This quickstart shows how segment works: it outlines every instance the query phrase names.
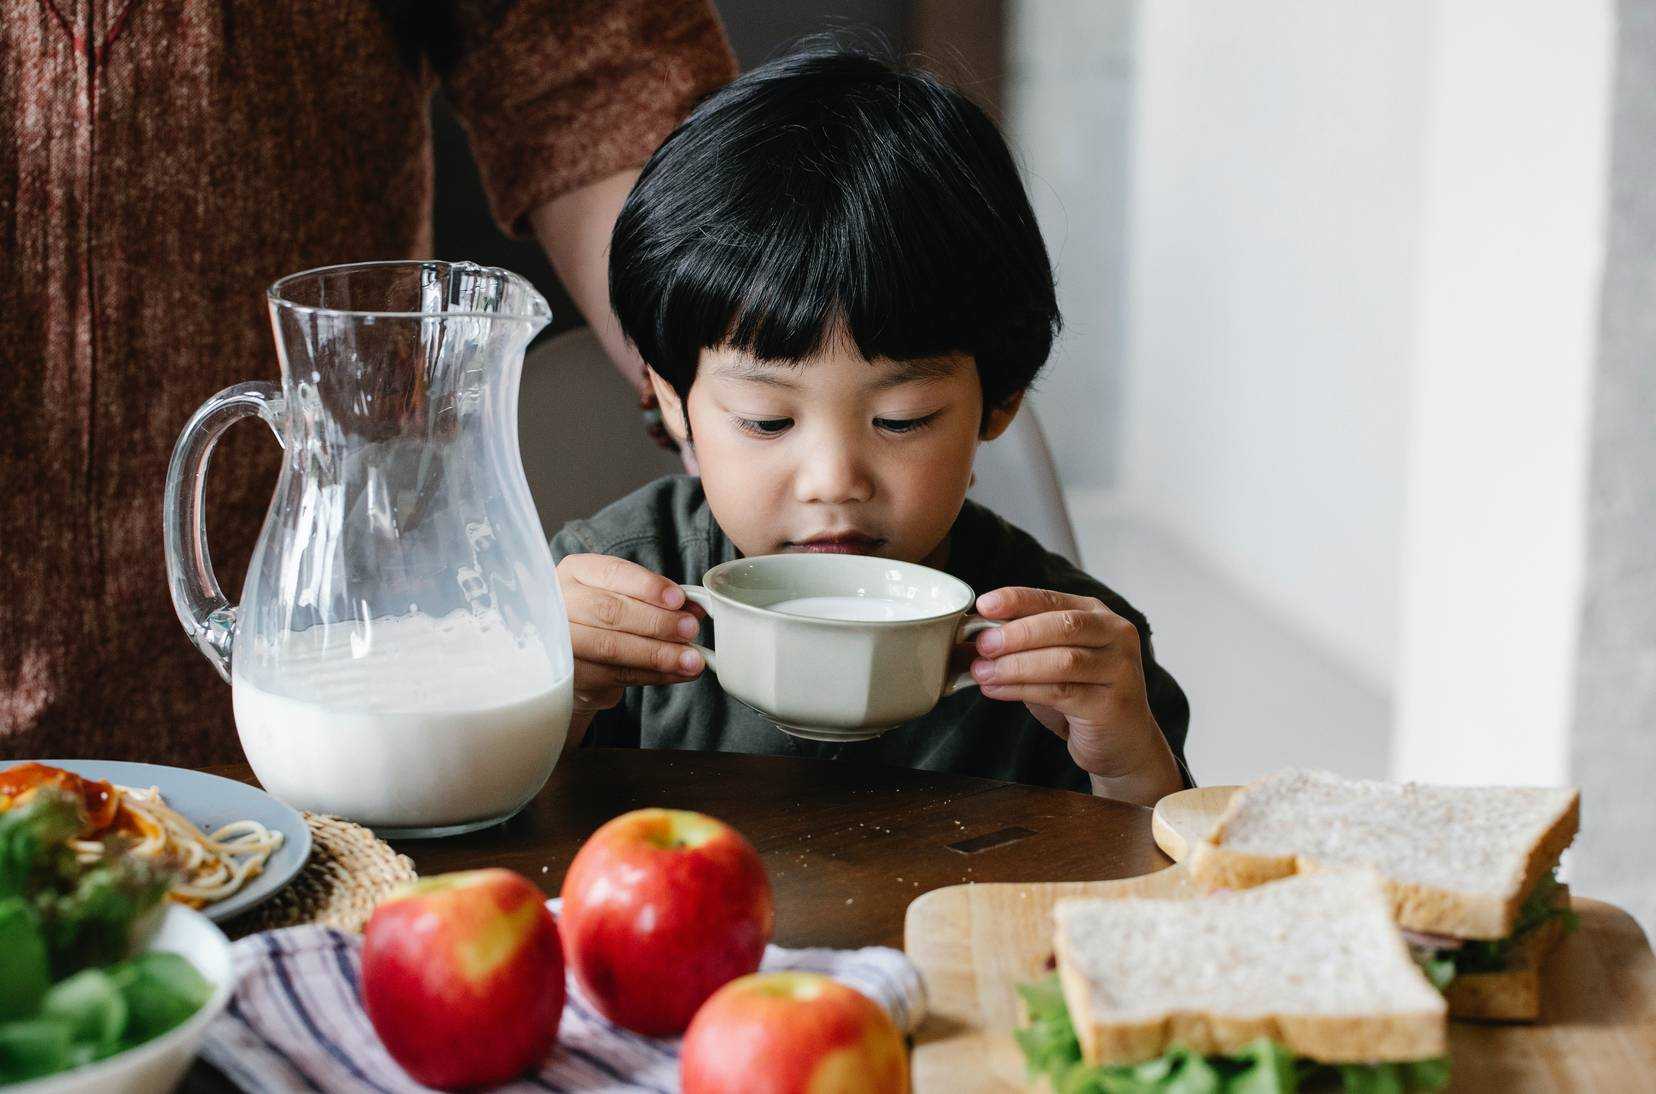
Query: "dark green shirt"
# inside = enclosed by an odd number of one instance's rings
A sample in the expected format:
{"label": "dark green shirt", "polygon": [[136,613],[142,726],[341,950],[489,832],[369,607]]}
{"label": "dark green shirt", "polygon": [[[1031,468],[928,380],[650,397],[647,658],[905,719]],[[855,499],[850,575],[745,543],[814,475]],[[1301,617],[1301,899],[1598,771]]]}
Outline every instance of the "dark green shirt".
{"label": "dark green shirt", "polygon": [[[621,705],[594,718],[584,744],[819,757],[951,772],[1089,792],[1090,780],[1069,756],[1066,744],[1029,714],[1022,702],[994,701],[972,688],[943,699],[930,713],[867,742],[831,744],[806,741],[785,733],[750,708],[726,696],[709,671],[690,683],[628,688]],[[984,507],[967,500],[952,529],[946,570],[980,593],[1012,584],[1096,597],[1136,626],[1140,633],[1150,708],[1182,769],[1189,705],[1177,682],[1154,660],[1146,618],[1118,595]],[[587,519],[570,522],[550,542],[555,560],[580,552],[624,557],[679,583],[699,584],[705,571],[740,554],[715,522],[697,477],[673,476],[651,483]]]}

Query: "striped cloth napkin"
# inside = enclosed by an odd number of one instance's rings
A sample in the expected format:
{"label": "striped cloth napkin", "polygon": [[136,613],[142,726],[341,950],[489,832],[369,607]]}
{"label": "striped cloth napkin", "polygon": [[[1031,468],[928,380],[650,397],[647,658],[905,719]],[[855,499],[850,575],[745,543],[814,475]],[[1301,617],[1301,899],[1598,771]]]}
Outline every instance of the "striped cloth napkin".
{"label": "striped cloth napkin", "polygon": [[[301,926],[260,933],[236,942],[234,949],[240,983],[225,1012],[208,1030],[202,1056],[245,1091],[303,1091],[398,1094],[428,1089],[412,1081],[388,1055],[373,1030],[359,999],[359,937],[330,928]],[[556,1049],[538,1072],[496,1089],[503,1091],[645,1091],[667,1094],[678,1090],[678,1039],[650,1039],[619,1028],[598,1014],[571,976]],[[912,1032],[925,1017],[925,994],[919,972],[902,952],[880,946],[856,950],[790,949],[768,946],[761,970],[805,970],[823,973],[856,988],[886,1008],[901,1031]],[[548,902],[555,914],[559,902]]]}

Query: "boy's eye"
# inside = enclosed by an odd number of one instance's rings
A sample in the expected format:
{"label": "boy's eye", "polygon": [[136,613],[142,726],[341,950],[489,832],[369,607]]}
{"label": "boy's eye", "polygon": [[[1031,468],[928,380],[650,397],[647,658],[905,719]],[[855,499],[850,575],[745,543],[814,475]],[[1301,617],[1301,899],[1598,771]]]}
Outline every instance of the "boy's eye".
{"label": "boy's eye", "polygon": [[877,428],[888,432],[899,433],[911,432],[923,428],[935,420],[942,411],[938,411],[918,418],[904,419],[876,418],[874,422]]}
{"label": "boy's eye", "polygon": [[793,424],[792,419],[788,418],[762,419],[751,419],[739,417],[733,417],[734,422],[739,430],[750,435],[768,437],[777,435],[783,432]]}

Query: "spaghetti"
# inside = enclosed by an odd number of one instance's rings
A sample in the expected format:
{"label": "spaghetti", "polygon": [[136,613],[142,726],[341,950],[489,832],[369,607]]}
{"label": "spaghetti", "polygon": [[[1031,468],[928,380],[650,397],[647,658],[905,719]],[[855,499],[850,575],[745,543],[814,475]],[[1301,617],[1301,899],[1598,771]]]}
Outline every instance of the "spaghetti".
{"label": "spaghetti", "polygon": [[168,894],[171,900],[198,908],[232,895],[261,873],[270,857],[283,845],[283,834],[253,820],[237,820],[206,833],[166,803],[157,787],[134,788],[88,779],[48,765],[25,763],[0,773],[0,811],[40,786],[50,785],[81,797],[87,824],[69,846],[81,862],[91,862],[108,853],[110,839],[119,839],[128,853],[154,859],[167,858],[180,873]]}

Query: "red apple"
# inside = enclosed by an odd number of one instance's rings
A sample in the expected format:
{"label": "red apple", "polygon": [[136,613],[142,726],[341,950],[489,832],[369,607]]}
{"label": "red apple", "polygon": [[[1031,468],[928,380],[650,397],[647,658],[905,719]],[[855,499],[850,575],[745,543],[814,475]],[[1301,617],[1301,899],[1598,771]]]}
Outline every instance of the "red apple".
{"label": "red apple", "polygon": [[418,881],[377,908],[366,926],[362,951],[362,993],[369,1018],[392,1057],[420,1084],[447,1089],[497,1083],[513,1078],[544,1059],[555,1041],[565,999],[564,963],[557,927],[540,891],[522,876],[502,868],[439,875]]}
{"label": "red apple", "polygon": [[682,1044],[681,1079],[683,1094],[806,1094],[813,1091],[833,1091],[837,1094],[906,1094],[909,1088],[905,1041],[885,1010],[857,991],[828,977],[806,972],[777,972],[746,976],[727,985],[710,998],[693,1019]]}
{"label": "red apple", "polygon": [[583,990],[610,1021],[650,1037],[681,1034],[700,1005],[723,984],[757,969],[773,928],[773,904],[769,882],[756,851],[738,832],[714,818],[688,811],[645,808],[610,820],[590,837],[572,862],[563,884],[562,930],[571,966]]}

